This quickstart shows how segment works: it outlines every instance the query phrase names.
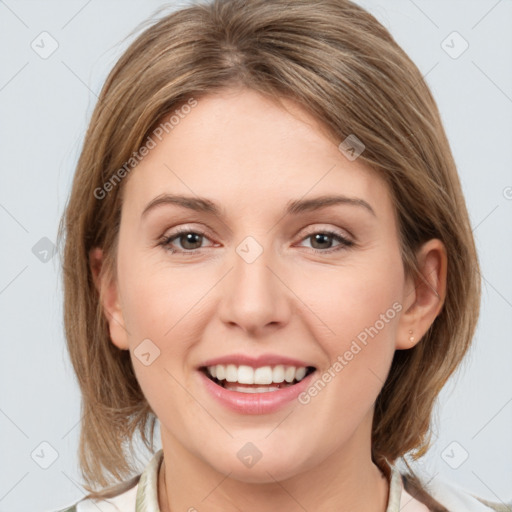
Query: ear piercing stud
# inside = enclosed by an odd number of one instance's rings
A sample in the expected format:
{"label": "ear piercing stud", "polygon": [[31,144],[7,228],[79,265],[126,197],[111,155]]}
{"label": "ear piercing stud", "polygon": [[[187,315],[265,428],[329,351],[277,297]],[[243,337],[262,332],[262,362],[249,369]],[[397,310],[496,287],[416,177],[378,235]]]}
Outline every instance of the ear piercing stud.
{"label": "ear piercing stud", "polygon": [[410,334],[409,341],[412,342],[414,341],[414,336],[412,336],[413,332],[412,330],[409,330],[409,336]]}

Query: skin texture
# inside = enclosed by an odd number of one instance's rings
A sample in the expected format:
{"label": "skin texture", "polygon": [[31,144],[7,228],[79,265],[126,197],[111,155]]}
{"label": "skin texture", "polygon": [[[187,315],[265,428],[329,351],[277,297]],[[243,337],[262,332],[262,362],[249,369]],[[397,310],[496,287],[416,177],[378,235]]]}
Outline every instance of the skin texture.
{"label": "skin texture", "polygon": [[[99,247],[90,252],[97,285],[103,292],[103,304],[113,344],[130,351],[139,384],[160,422],[165,464],[159,478],[160,510],[257,511],[265,510],[386,511],[389,483],[371,459],[370,444],[374,403],[386,379],[395,349],[409,349],[419,341],[439,312],[445,295],[446,253],[440,240],[429,240],[417,254],[425,281],[406,278],[401,260],[397,224],[389,190],[380,177],[358,160],[349,161],[325,131],[297,105],[284,99],[286,110],[251,90],[231,89],[199,99],[198,104],[139,164],[125,184],[119,240],[116,281],[106,274],[98,278],[103,253]],[[273,414],[241,415],[214,403],[202,385],[197,367],[210,358],[235,353],[254,355],[273,353],[308,361],[321,374],[348,350],[358,334],[374,324],[396,302],[402,308],[313,400],[304,405],[294,401]],[[376,215],[361,206],[344,204],[294,215],[283,215],[287,201],[337,193],[369,202]],[[157,206],[141,217],[146,204],[163,193],[205,197],[220,205],[223,217],[169,205]],[[235,250],[248,235],[254,238],[264,251],[253,263],[247,263]],[[173,234],[177,226],[205,235],[190,242],[178,237],[170,245],[180,253],[172,253],[161,245],[162,237]],[[132,352],[147,338],[160,349],[160,355],[147,367]],[[249,441],[262,452],[262,458],[250,469],[240,462],[236,453]],[[313,234],[332,229],[355,244],[332,253],[341,243],[333,237],[316,243]]]}

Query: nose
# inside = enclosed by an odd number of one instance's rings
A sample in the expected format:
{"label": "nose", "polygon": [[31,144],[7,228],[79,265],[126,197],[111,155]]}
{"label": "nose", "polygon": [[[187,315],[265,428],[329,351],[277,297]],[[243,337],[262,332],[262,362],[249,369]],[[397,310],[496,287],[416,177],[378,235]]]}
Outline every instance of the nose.
{"label": "nose", "polygon": [[291,298],[292,294],[286,286],[284,277],[276,270],[279,266],[270,256],[270,251],[264,251],[255,261],[249,262],[235,252],[233,260],[233,267],[224,280],[220,303],[219,312],[222,321],[231,328],[236,327],[253,336],[260,336],[283,327],[289,322],[291,307]]}

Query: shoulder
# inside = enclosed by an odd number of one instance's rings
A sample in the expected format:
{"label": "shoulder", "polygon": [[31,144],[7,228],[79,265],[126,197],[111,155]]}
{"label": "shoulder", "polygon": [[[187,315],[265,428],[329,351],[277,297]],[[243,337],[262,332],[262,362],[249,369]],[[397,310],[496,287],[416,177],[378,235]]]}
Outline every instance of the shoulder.
{"label": "shoulder", "polygon": [[163,450],[161,449],[155,453],[141,474],[134,477],[130,480],[121,483],[111,490],[115,496],[97,500],[89,499],[83,499],[62,509],[54,512],[136,512],[136,507],[138,503],[143,503],[150,507],[148,510],[158,510],[158,493],[157,489],[158,473],[159,467],[163,459]]}
{"label": "shoulder", "polygon": [[136,486],[112,498],[107,498],[99,500],[86,499],[81,500],[70,506],[61,510],[57,510],[56,512],[135,512],[135,504],[137,496],[137,492],[138,484]]}
{"label": "shoulder", "polygon": [[[428,480],[424,477],[420,477],[423,488],[436,502],[444,507],[449,511],[466,512],[512,512],[512,501],[509,496],[509,501],[496,501],[484,499],[461,485],[447,479],[435,477]],[[405,497],[410,497],[408,493],[403,489]],[[408,476],[402,475],[405,484]]]}
{"label": "shoulder", "polygon": [[505,502],[489,500],[483,498],[460,485],[445,479],[440,479],[436,478],[430,484],[426,484],[427,489],[432,496],[449,510],[454,510],[468,512],[488,512],[492,511],[501,512],[512,512],[512,499]]}
{"label": "shoulder", "polygon": [[135,512],[138,484],[115,497],[97,500],[87,499],[83,499],[63,509],[54,512]]}

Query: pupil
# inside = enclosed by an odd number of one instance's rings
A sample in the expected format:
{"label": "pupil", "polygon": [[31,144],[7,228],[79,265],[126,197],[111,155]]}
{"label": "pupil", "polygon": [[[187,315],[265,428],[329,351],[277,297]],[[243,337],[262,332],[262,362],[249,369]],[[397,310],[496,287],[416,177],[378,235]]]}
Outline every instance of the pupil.
{"label": "pupil", "polygon": [[[190,249],[194,249],[197,247],[190,247],[186,244],[192,244],[192,246],[195,242],[197,245],[197,241],[198,240],[194,241],[194,237],[201,237],[201,235],[194,233],[188,233],[186,234],[181,236],[181,241],[184,248]],[[185,240],[185,243],[183,243],[183,240]]]}
{"label": "pupil", "polygon": [[314,237],[314,243],[320,242],[320,244],[323,242],[329,244],[330,239],[330,235],[324,234],[316,234]]}

